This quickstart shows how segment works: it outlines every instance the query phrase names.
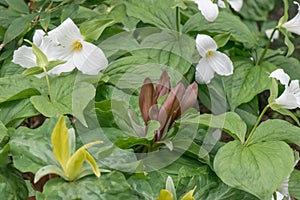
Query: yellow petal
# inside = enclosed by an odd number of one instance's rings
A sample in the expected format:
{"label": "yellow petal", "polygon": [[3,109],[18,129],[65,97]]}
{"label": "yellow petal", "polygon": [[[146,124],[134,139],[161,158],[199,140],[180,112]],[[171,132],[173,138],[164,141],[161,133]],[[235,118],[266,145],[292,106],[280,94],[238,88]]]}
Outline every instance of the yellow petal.
{"label": "yellow petal", "polygon": [[162,189],[161,191],[160,189],[160,193],[158,198],[156,199],[159,200],[173,200],[172,194],[167,190],[166,189]]}
{"label": "yellow petal", "polygon": [[192,190],[191,190],[183,196],[181,200],[195,200],[195,198],[193,196],[194,190],[195,192],[196,187]]}
{"label": "yellow petal", "polygon": [[96,162],[93,157],[88,153],[90,152],[85,151],[86,157],[86,159],[91,166],[95,175],[98,177],[100,177],[100,172]]}
{"label": "yellow petal", "polygon": [[70,157],[69,139],[68,136],[68,130],[65,124],[65,120],[64,116],[61,116],[58,121],[52,133],[51,139],[53,148],[53,154],[55,158],[60,164],[62,167],[65,172],[66,170],[66,166],[68,161]]}
{"label": "yellow petal", "polygon": [[[81,173],[83,163],[86,159],[89,163],[91,155],[86,152],[86,149],[96,144],[99,144],[103,142],[99,141],[96,141],[87,144],[83,146],[74,153],[69,160],[66,167],[66,175],[69,179],[71,181],[75,179]],[[92,166],[93,170],[95,170],[94,166]],[[96,164],[95,160],[93,164]],[[97,172],[95,173],[97,177]],[[99,174],[100,177],[100,171],[98,174]]]}

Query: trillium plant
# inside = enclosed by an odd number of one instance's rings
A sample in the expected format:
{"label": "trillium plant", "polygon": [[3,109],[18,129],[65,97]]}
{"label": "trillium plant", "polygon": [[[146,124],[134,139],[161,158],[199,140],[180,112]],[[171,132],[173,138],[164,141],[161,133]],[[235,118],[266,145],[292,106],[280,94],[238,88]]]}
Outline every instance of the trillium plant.
{"label": "trillium plant", "polygon": [[209,200],[213,199],[248,200],[300,200],[300,165],[299,161],[300,143],[300,61],[299,40],[300,30],[300,2],[288,0],[132,0],[78,1],[2,0],[0,6],[0,200],[67,200],[84,199],[99,200]]}

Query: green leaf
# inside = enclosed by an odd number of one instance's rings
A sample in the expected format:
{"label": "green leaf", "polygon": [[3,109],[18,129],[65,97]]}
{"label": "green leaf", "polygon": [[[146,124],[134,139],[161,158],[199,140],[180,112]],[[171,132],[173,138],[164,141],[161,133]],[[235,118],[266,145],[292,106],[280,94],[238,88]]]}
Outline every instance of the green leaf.
{"label": "green leaf", "polygon": [[[252,194],[261,199],[270,199],[275,190],[279,187],[292,171],[294,167],[294,155],[292,150],[285,142],[279,141],[271,141],[255,143],[246,147],[242,145],[239,141],[232,141],[221,147],[216,155],[214,162],[214,168],[217,175],[221,178],[223,182],[232,187],[243,190]],[[286,167],[282,167],[283,164]]]}
{"label": "green leaf", "polygon": [[67,129],[64,116],[61,116],[57,122],[57,123],[53,130],[51,138],[51,141],[53,149],[53,154],[55,158],[60,164],[63,170],[66,172],[67,163],[68,163],[70,156],[70,151],[69,140],[68,129]]}
{"label": "green leaf", "polygon": [[14,161],[14,166],[19,170],[25,172],[30,172],[35,173],[41,168],[48,165],[56,165],[58,164],[53,155],[52,150],[51,139],[51,135],[52,131],[56,124],[57,120],[53,118],[51,119],[46,119],[46,120],[41,127],[35,129],[31,129],[24,127],[20,127],[10,135],[11,137],[9,143],[10,147],[10,151]]}
{"label": "green leaf", "polygon": [[284,141],[288,143],[292,143],[296,144],[300,147],[300,128],[296,126],[295,126],[288,122],[283,120],[277,119],[271,119],[261,123],[257,128],[248,144],[250,145],[258,142],[271,141]]}
{"label": "green leaf", "polygon": [[231,110],[234,110],[238,106],[244,103],[250,102],[256,95],[270,88],[273,80],[269,78],[269,74],[276,69],[276,66],[268,62],[264,62],[259,66],[255,66],[251,63],[245,60],[234,60],[234,67],[235,67],[233,75],[228,77],[224,77],[224,81],[225,87],[227,94],[227,98],[231,107]]}
{"label": "green leaf", "polygon": [[25,2],[22,0],[5,0],[6,2],[9,6],[11,8],[16,11],[26,14],[29,12],[29,9]]}
{"label": "green leaf", "polygon": [[41,12],[40,17],[40,24],[44,30],[48,30],[48,28],[51,22],[51,14],[47,12]]}
{"label": "green leaf", "polygon": [[214,116],[215,115],[207,114],[203,114],[199,116],[198,117],[193,115],[189,116],[182,121],[181,122],[182,124],[189,123],[196,123],[202,125],[209,126],[209,127],[222,129],[229,134],[234,138],[239,141],[244,142],[247,129],[247,127],[245,123],[239,116],[239,115],[234,112],[228,112],[223,114]]}
{"label": "green leaf", "polygon": [[266,21],[269,15],[269,12],[274,9],[275,2],[273,1],[275,0],[252,0],[250,1],[243,1],[243,6],[239,13],[240,14],[245,18],[249,20],[256,21]]}
{"label": "green leaf", "polygon": [[31,14],[17,18],[12,22],[5,33],[3,43],[5,43],[5,44],[11,41],[22,34],[29,26],[32,21],[38,14],[36,13],[32,14]]}
{"label": "green leaf", "polygon": [[25,78],[21,75],[15,75],[13,76],[9,76],[1,78],[0,79],[0,103],[16,100],[23,99],[27,98],[33,95],[37,95],[41,93],[36,89],[34,88],[36,87],[30,79]]}
{"label": "green leaf", "polygon": [[281,68],[290,76],[292,80],[296,79],[300,79],[300,64],[299,60],[293,57],[289,57],[278,55],[276,56],[274,56],[268,59],[268,61],[275,65],[279,68]]}
{"label": "green leaf", "polygon": [[125,199],[132,200],[131,189],[126,180],[123,174],[119,172],[111,172],[113,173],[104,174],[99,178],[92,176],[86,177],[74,182],[67,182],[62,179],[58,178],[52,179],[47,182],[44,187],[43,193],[36,193],[37,200],[43,199],[44,200],[50,200],[57,199],[55,200],[76,199]]}
{"label": "green leaf", "polygon": [[0,22],[1,26],[7,28],[16,18],[20,17],[20,14],[17,13],[12,10],[10,10],[6,8],[1,6],[0,9]]}
{"label": "green leaf", "polygon": [[194,195],[193,195],[195,199],[208,200],[214,199],[225,200],[257,200],[257,198],[243,191],[232,188],[227,185],[220,180],[215,173],[210,170],[207,166],[200,167],[198,166],[191,169],[183,165],[178,171],[179,171],[177,188],[177,192],[178,196],[182,196],[183,197],[186,193],[195,188]]}
{"label": "green leaf", "polygon": [[291,175],[290,177],[289,184],[289,189],[290,195],[298,199],[300,199],[300,187],[299,189],[300,181],[300,171],[298,170],[294,170]]}
{"label": "green leaf", "polygon": [[103,16],[99,17],[101,18],[96,18],[89,20],[86,21],[80,25],[80,31],[83,36],[88,39],[93,40],[98,40],[105,28],[113,24],[115,22],[111,19],[103,19]]}
{"label": "green leaf", "polygon": [[7,143],[9,139],[8,131],[7,129],[1,121],[0,122],[0,150],[2,150]]}
{"label": "green leaf", "polygon": [[176,10],[171,8],[174,4],[174,0],[155,1],[151,0],[138,1],[132,0],[127,0],[129,1],[125,1],[125,4],[127,9],[127,13],[128,15],[136,18],[139,19],[145,23],[149,23],[154,25],[160,28],[165,28],[173,30],[176,30]]}
{"label": "green leaf", "polygon": [[231,40],[236,41],[243,43],[246,47],[247,48],[251,48],[255,46],[257,42],[257,38],[256,37],[248,28],[238,17],[226,12],[221,11],[219,14],[218,18],[212,23],[207,21],[200,13],[198,13],[191,17],[190,18],[185,24],[182,31],[183,33],[187,33],[193,31],[197,31],[201,32],[203,31],[207,31],[212,33],[221,34],[231,33]]}
{"label": "green leaf", "polygon": [[36,183],[43,177],[49,174],[55,174],[60,176],[61,177],[66,178],[65,175],[64,171],[62,169],[55,165],[48,165],[44,167],[43,167],[37,171],[34,177],[34,183]]}
{"label": "green leaf", "polygon": [[114,144],[118,147],[122,149],[128,149],[137,145],[149,146],[151,141],[145,138],[131,137],[127,137],[129,138],[121,139],[117,140]]}
{"label": "green leaf", "polygon": [[0,190],[2,191],[0,194],[0,199],[11,200],[22,200],[27,199],[28,195],[28,191],[24,180],[23,179],[21,174],[14,168],[10,165],[4,167],[0,167]]}
{"label": "green leaf", "polygon": [[225,46],[228,41],[230,40],[231,34],[230,32],[226,33],[219,34],[213,37],[213,38],[216,42],[218,46],[218,48]]}
{"label": "green leaf", "polygon": [[151,58],[159,63],[169,66],[173,68],[182,74],[186,74],[189,70],[191,65],[193,62],[192,57],[194,52],[194,48],[196,44],[194,39],[184,34],[179,34],[178,32],[167,30],[165,30],[159,33],[155,33],[150,35],[143,40],[139,49],[135,52],[132,53],[135,55],[146,56],[147,58]]}

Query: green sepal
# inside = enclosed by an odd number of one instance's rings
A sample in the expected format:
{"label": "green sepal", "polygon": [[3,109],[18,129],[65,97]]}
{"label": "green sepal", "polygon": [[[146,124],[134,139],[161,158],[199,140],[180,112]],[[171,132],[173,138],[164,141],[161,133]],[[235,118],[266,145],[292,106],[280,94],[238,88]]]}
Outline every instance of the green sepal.
{"label": "green sepal", "polygon": [[62,177],[62,178],[67,179],[67,176],[66,178],[65,174],[62,169],[55,165],[48,165],[44,167],[43,167],[36,172],[34,179],[34,183],[37,183],[40,179],[46,175],[51,174],[56,174]]}
{"label": "green sepal", "polygon": [[55,60],[53,61],[49,61],[48,65],[46,67],[47,71],[49,71],[55,67],[62,64],[66,63],[68,61],[60,60]]}
{"label": "green sepal", "polygon": [[25,76],[40,74],[44,72],[42,67],[38,66],[34,66],[36,67],[27,68],[22,74]]}
{"label": "green sepal", "polygon": [[38,46],[35,45],[35,44],[28,40],[24,40],[27,42],[32,45],[32,51],[36,57],[36,62],[38,66],[42,67],[46,67],[48,64],[49,63],[48,60],[47,56],[40,50]]}

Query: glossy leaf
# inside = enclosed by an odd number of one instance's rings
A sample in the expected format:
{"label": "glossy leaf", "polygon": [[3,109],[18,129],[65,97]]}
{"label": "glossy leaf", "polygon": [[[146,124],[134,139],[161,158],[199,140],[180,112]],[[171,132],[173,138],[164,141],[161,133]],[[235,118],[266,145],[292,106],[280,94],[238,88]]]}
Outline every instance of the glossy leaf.
{"label": "glossy leaf", "polygon": [[244,146],[238,141],[233,141],[224,145],[218,152],[214,160],[214,169],[223,182],[232,187],[243,190],[252,194],[261,199],[270,199],[275,190],[280,187],[280,186],[286,178],[292,171],[294,167],[294,155],[292,150],[285,142],[279,141],[270,141],[254,143],[248,146]]}
{"label": "glossy leaf", "polygon": [[99,180],[96,176],[91,176],[80,179],[80,181],[71,182],[67,182],[62,179],[58,178],[52,179],[45,184],[44,189],[42,193],[36,193],[37,200],[50,200],[57,199],[55,200],[76,199],[132,199],[131,193],[131,189],[126,180],[123,174],[119,172],[111,172],[113,173],[103,174]]}
{"label": "glossy leaf", "polygon": [[283,120],[277,119],[271,119],[269,120],[261,123],[257,128],[253,135],[253,136],[249,142],[249,145],[252,144],[259,142],[272,141],[285,141],[285,142],[297,144],[299,147],[300,143],[300,128],[296,126],[295,126],[288,122]]}

